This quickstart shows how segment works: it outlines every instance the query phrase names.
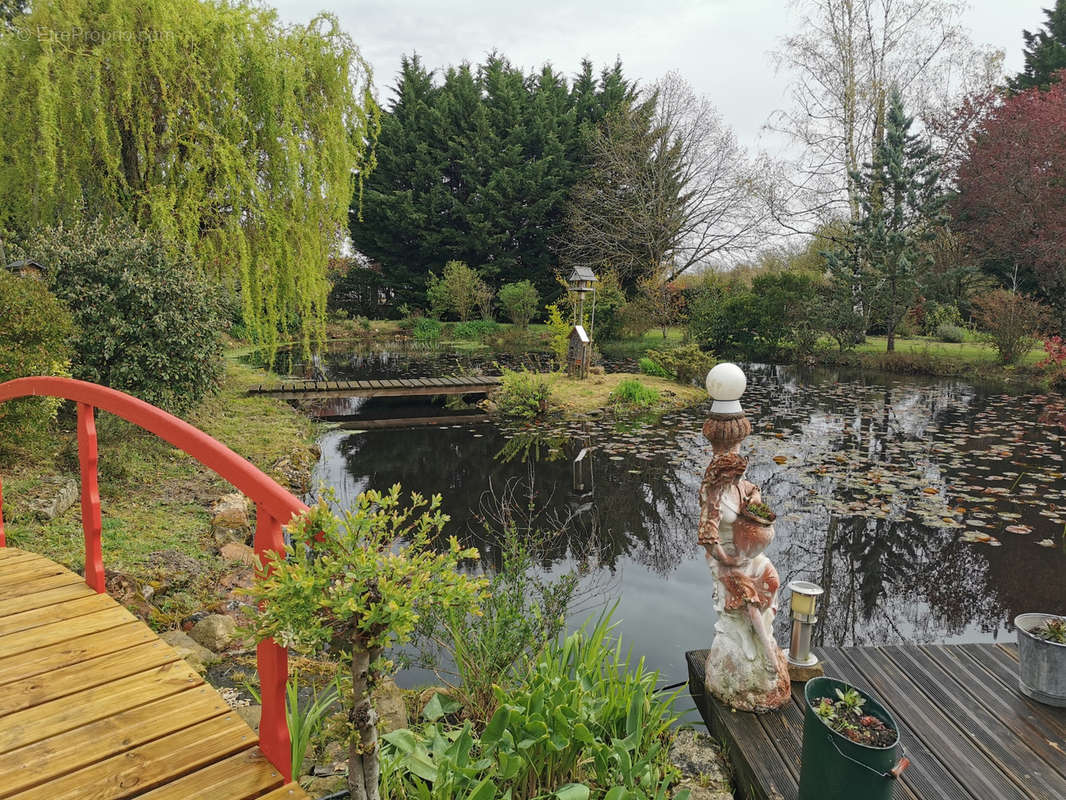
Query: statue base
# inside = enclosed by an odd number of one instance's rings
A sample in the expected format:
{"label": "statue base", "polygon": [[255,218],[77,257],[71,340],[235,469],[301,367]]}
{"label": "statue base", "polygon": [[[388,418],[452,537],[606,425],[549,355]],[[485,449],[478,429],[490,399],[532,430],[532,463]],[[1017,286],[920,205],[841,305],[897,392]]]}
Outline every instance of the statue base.
{"label": "statue base", "polygon": [[705,667],[705,689],[720,701],[734,710],[762,713],[779,709],[790,701],[791,685],[787,660],[781,648],[775,648],[773,669],[760,658],[751,658],[729,637],[717,636],[707,656]]}

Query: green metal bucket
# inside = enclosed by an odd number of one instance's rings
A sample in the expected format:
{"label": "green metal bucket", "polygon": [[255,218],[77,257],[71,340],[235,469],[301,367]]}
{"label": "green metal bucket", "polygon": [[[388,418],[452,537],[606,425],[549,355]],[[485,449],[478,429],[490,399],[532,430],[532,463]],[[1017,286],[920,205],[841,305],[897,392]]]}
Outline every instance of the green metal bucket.
{"label": "green metal bucket", "polygon": [[867,693],[859,690],[865,700],[864,711],[880,720],[897,733],[896,741],[888,747],[876,748],[856,743],[830,729],[817,715],[814,709],[820,697],[836,697],[835,690],[855,688],[834,678],[818,677],[807,682],[804,693],[806,702],[798,800],[890,800],[896,779],[909,762],[902,758],[897,726],[889,713]]}

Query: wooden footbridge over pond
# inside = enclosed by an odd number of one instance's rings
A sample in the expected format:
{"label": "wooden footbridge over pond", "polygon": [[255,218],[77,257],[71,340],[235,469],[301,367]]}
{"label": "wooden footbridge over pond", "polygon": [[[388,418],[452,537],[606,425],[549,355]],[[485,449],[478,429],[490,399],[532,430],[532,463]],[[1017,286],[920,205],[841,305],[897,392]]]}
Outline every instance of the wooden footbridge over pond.
{"label": "wooden footbridge over pond", "polygon": [[275,386],[260,386],[248,391],[254,395],[266,395],[278,399],[291,400],[327,399],[361,397],[365,398],[484,394],[490,393],[499,387],[501,378],[490,376],[466,377],[454,377],[393,379],[347,381],[323,381],[309,380],[283,383]]}
{"label": "wooden footbridge over pond", "polygon": [[97,478],[97,442],[94,413],[97,408],[116,414],[160,436],[228,480],[255,503],[257,512],[254,548],[257,554],[283,549],[282,525],[306,506],[239,455],[188,424],[128,395],[89,383],[61,378],[24,378],[0,384],[0,402],[30,396],[52,396],[76,402],[86,571],[83,577],[31,551],[6,546],[0,492],[0,798],[24,800],[254,800],[309,800],[291,776],[290,742],[285,713],[287,651],[268,639],[257,646],[257,666],[262,702],[262,718],[257,734],[158,636],[106,594],[101,535],[101,512]]}
{"label": "wooden footbridge over pond", "polygon": [[[1018,689],[1017,651],[1015,645],[973,644],[957,645],[815,648],[827,675],[871,692],[899,724],[901,746],[910,763],[893,787],[892,800],[1060,800],[1066,797],[1066,709],[1044,705],[1022,695]],[[803,684],[793,683],[791,702],[778,711],[759,715],[731,710],[704,691],[704,666],[707,650],[687,652],[690,692],[708,728],[723,744],[734,765],[738,800],[795,800],[798,792],[804,709]]]}

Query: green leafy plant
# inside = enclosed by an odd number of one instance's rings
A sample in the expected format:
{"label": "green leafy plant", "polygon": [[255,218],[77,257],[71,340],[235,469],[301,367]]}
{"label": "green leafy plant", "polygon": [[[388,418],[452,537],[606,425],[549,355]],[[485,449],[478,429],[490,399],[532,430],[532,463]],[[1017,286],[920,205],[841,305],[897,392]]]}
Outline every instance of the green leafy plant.
{"label": "green leafy plant", "polygon": [[[0,266],[0,383],[15,378],[36,375],[69,375],[71,351],[68,340],[73,331],[71,316],[66,307],[51,293],[43,282],[31,277],[18,277]],[[59,402],[50,398],[26,398],[0,404],[0,452],[33,446],[55,418]]]}
{"label": "green leafy plant", "polygon": [[551,396],[551,388],[545,376],[525,369],[513,370],[504,368],[502,372],[501,385],[493,399],[500,413],[506,416],[521,419],[533,419],[545,413],[548,409]]}
{"label": "green leafy plant", "polygon": [[760,502],[753,502],[744,506],[741,513],[748,517],[768,525],[772,523],[776,518],[776,514],[765,504]]}
{"label": "green leafy plant", "polygon": [[863,713],[865,699],[856,689],[849,687],[843,690],[835,689],[836,701],[829,697],[820,697],[814,706],[815,714],[831,729],[851,740],[864,745],[876,747],[886,747],[892,745],[897,739],[897,732],[886,725],[884,721],[877,716]]}
{"label": "green leafy plant", "polygon": [[638,379],[630,378],[620,382],[610,394],[609,402],[614,405],[638,408],[649,408],[658,404],[661,398],[660,393],[656,389],[643,385]]}
{"label": "green leafy plant", "polygon": [[702,350],[697,344],[691,343],[669,350],[647,350],[647,357],[675,380],[682,384],[702,383],[707,373],[715,364],[716,360],[713,354]]}
{"label": "green leafy plant", "polygon": [[1066,619],[1047,618],[1041,626],[1039,626],[1030,631],[1034,635],[1047,641],[1059,644],[1066,644]]}
{"label": "green leafy plant", "polygon": [[643,374],[671,379],[675,376],[666,370],[648,356],[643,356],[638,361],[639,368]]}
{"label": "green leafy plant", "polygon": [[672,709],[677,693],[662,698],[654,691],[658,673],[647,670],[642,660],[633,665],[616,637],[609,612],[601,616],[590,631],[588,625],[544,649],[533,664],[523,685],[511,690],[497,688],[498,707],[477,739],[470,721],[457,731],[434,722],[417,731],[403,730],[386,735],[382,785],[384,798],[493,798],[507,795],[515,800],[554,797],[566,800],[584,800],[594,795],[609,800],[667,800],[679,775],[668,759],[669,729],[677,719]]}
{"label": "green leafy plant", "polygon": [[495,333],[500,328],[499,324],[494,321],[488,320],[471,320],[473,321],[462,322],[454,324],[451,329],[451,336],[457,339],[476,340],[481,340]]}
{"label": "green leafy plant", "polygon": [[413,319],[410,330],[414,339],[421,342],[435,342],[441,337],[442,329],[442,324],[437,320],[427,317],[418,317]]}
{"label": "green leafy plant", "polygon": [[968,334],[965,328],[955,324],[949,323],[941,323],[935,330],[935,338],[939,341],[949,343],[962,343],[968,340]]}
{"label": "green leafy plant", "polygon": [[[330,708],[341,697],[338,679],[315,694],[311,702],[301,707],[299,699],[299,681],[297,675],[292,675],[286,683],[286,717],[291,743],[291,766],[293,775],[298,776],[302,774],[304,758],[310,744],[322,728]],[[257,703],[261,703],[261,697],[257,686],[249,683],[245,687]]]}
{"label": "green leafy plant", "polygon": [[484,293],[484,283],[475,271],[464,262],[453,260],[446,263],[440,278],[430,272],[427,282],[427,297],[434,315],[439,317],[452,312],[462,321],[467,321],[479,300],[479,295]]}
{"label": "green leafy plant", "polygon": [[209,280],[184,247],[143,233],[128,222],[98,220],[42,229],[23,243],[24,252],[48,266],[52,292],[70,308],[77,331],[71,339],[75,352],[72,368],[75,377],[125,391],[172,412],[183,412],[197,405],[207,392],[215,388],[222,373],[222,338],[228,316],[221,287]]}
{"label": "green leafy plant", "polygon": [[569,336],[572,326],[563,318],[562,313],[558,305],[553,303],[546,307],[547,315],[547,325],[550,331],[550,346],[559,367],[565,363],[569,345]]}
{"label": "green leafy plant", "polygon": [[498,292],[498,300],[510,320],[516,325],[522,328],[527,327],[530,321],[539,309],[540,295],[534,285],[528,280],[520,281],[503,285]]}
{"label": "green leafy plant", "polygon": [[337,640],[342,643],[351,672],[352,698],[349,708],[349,787],[353,796],[378,800],[378,738],[371,698],[372,686],[387,666],[380,658],[384,648],[407,641],[424,613],[435,608],[474,609],[482,598],[486,581],[469,577],[459,569],[464,560],[478,558],[476,549],[463,549],[452,536],[442,552],[434,548],[448,518],[440,512],[440,496],[434,496],[428,503],[415,492],[407,505],[401,504],[399,484],[386,493],[368,491],[360,494],[340,519],[322,502],[288,525],[293,544],[282,554],[266,553],[264,568],[270,569],[247,592],[255,605],[253,628],[257,640],[272,638],[282,646],[309,653]]}

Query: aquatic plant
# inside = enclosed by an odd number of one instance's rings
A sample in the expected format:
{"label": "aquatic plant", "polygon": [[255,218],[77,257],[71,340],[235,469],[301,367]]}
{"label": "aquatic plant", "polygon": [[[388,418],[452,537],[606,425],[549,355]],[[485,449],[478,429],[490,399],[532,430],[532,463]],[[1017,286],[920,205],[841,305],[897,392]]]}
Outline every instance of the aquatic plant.
{"label": "aquatic plant", "polygon": [[503,368],[500,388],[495,394],[493,399],[499,412],[505,416],[523,419],[532,419],[546,412],[551,395],[551,388],[545,376],[525,369],[515,371]]}

